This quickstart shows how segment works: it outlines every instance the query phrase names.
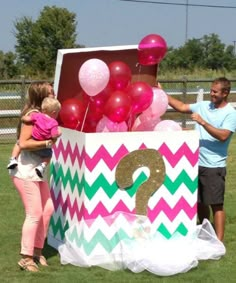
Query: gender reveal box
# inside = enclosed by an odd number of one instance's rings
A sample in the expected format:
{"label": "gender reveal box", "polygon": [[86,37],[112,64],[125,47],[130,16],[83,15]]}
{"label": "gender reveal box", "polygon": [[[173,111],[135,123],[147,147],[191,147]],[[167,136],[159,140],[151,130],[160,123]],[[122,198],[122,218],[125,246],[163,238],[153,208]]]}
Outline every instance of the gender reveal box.
{"label": "gender reveal box", "polygon": [[[50,223],[48,239],[48,243],[56,248],[65,241],[65,233],[72,229],[71,236],[72,242],[79,247],[83,246],[88,256],[94,253],[96,249],[100,248],[100,254],[112,253],[112,248],[116,248],[120,241],[120,237],[114,237],[116,230],[115,221],[107,221],[111,215],[115,215],[119,212],[123,212],[123,235],[129,235],[131,231],[126,231],[125,215],[137,214],[137,205],[143,209],[155,231],[159,231],[167,240],[176,232],[185,235],[196,226],[197,208],[197,187],[199,138],[196,131],[136,132],[94,133],[85,133],[70,129],[62,128],[62,135],[54,147],[54,153],[51,164],[51,194],[53,199],[55,210]],[[55,89],[58,99],[62,102],[66,99],[76,96],[81,90],[78,79],[78,72],[82,64],[87,60],[93,58],[101,59],[108,64],[113,61],[123,61],[131,67],[133,81],[144,81],[154,86],[156,79],[156,66],[138,66],[137,55],[137,46],[119,46],[117,47],[70,49],[58,51],[55,80]],[[152,156],[146,165],[132,172],[132,185],[125,189],[119,189],[116,176],[118,165],[126,156],[131,156],[129,160],[123,164],[123,172],[130,170],[133,158],[139,150],[145,161],[145,153],[153,149],[157,154],[160,161],[153,167],[159,172],[163,173],[163,179],[159,182],[150,183],[150,177],[154,162]],[[138,194],[144,184],[149,182],[149,196]],[[103,243],[104,239],[110,243],[110,248],[106,249]]]}

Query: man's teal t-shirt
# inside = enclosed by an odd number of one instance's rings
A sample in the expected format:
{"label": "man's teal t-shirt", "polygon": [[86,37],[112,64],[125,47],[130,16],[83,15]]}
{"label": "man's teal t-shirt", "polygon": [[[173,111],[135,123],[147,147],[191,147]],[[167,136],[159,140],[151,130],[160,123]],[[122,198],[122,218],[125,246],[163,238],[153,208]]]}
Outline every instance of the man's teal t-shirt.
{"label": "man's teal t-shirt", "polygon": [[[203,127],[196,123],[196,130],[198,130],[200,134],[200,142],[199,161],[199,165],[205,167],[212,168],[221,167],[225,167],[226,163],[228,148],[232,135],[224,142],[218,140],[209,134]],[[213,103],[209,101],[202,101],[194,104],[190,104],[190,109],[193,113],[197,113],[208,123],[217,128],[222,129],[226,129],[232,132],[235,132],[236,126],[236,110],[228,103],[225,107],[219,108],[215,108]]]}

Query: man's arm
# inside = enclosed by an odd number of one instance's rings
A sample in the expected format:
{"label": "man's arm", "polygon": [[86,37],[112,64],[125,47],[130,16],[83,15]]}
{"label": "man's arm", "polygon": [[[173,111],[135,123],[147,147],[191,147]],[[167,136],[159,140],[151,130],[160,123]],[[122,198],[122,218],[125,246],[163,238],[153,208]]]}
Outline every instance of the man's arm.
{"label": "man's arm", "polygon": [[174,109],[179,112],[184,113],[192,113],[190,109],[189,104],[186,104],[181,101],[176,99],[169,95],[168,96],[168,104]]}
{"label": "man's arm", "polygon": [[200,125],[212,136],[222,142],[226,141],[231,134],[232,133],[230,130],[224,129],[215,128],[215,127],[208,123],[204,120],[202,118],[199,114],[195,113],[194,112],[191,116],[192,120],[196,122]]}

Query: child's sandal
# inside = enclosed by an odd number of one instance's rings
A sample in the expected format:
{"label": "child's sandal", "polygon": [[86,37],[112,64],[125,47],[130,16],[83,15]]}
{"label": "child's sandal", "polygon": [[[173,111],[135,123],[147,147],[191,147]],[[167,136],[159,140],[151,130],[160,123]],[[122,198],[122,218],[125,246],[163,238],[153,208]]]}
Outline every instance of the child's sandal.
{"label": "child's sandal", "polygon": [[23,258],[18,262],[18,264],[22,270],[33,272],[38,272],[39,270],[38,266],[35,262],[30,260],[30,261]]}

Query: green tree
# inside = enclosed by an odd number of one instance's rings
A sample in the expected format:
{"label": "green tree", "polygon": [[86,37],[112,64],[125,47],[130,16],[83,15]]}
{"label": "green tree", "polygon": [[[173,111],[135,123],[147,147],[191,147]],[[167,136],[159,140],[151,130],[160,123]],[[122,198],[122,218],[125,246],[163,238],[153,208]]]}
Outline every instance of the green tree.
{"label": "green tree", "polygon": [[16,55],[12,52],[8,52],[4,54],[1,50],[0,53],[0,78],[3,79],[7,79],[16,77],[19,73],[19,69],[16,62]]}
{"label": "green tree", "polygon": [[14,23],[15,29],[15,34],[17,43],[15,47],[17,55],[24,68],[25,73],[32,76],[43,77],[53,77],[55,68],[58,49],[71,48],[77,47],[76,42],[76,15],[63,8],[45,6],[41,12],[38,18],[35,22],[30,18],[24,17]]}
{"label": "green tree", "polygon": [[221,70],[225,69],[228,70],[232,70],[236,68],[236,60],[234,52],[232,45],[227,46],[220,41],[218,35],[214,34],[205,35],[200,39],[196,39],[194,38],[189,40],[182,46],[177,49],[169,48],[166,58],[161,63],[162,68],[165,70],[174,70],[179,69],[192,71],[195,69],[202,69]]}
{"label": "green tree", "polygon": [[217,34],[213,34],[209,35],[205,35],[202,39],[203,53],[203,66],[201,67],[214,70],[222,69],[225,67],[224,66],[225,44],[222,43],[219,38]]}

